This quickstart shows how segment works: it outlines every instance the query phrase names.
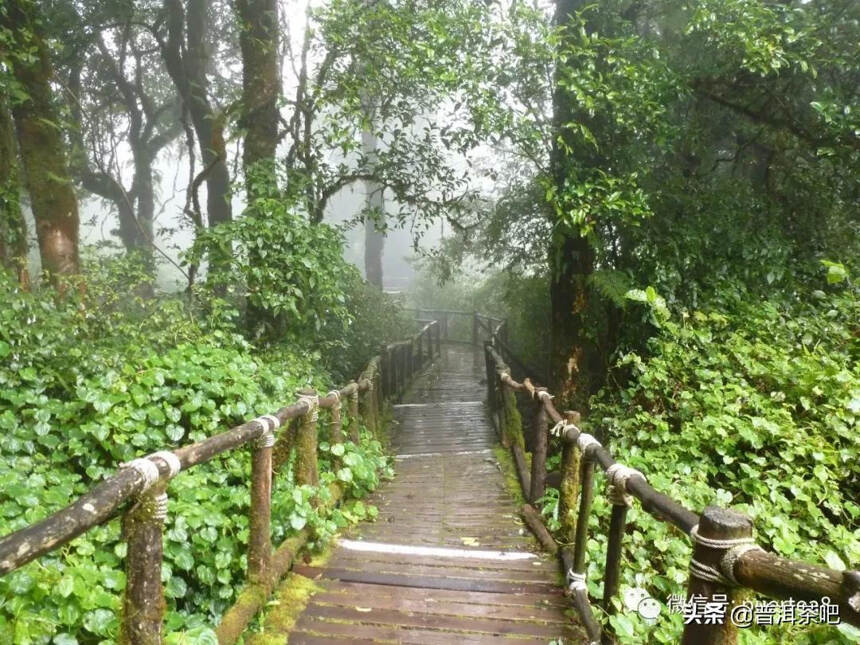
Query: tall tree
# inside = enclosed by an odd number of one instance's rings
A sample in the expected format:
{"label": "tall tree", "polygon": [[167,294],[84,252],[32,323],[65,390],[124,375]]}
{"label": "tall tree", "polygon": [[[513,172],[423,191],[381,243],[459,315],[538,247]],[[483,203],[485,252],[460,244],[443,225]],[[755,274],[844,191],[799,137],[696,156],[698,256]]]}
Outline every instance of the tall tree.
{"label": "tall tree", "polygon": [[0,24],[10,35],[12,51],[3,55],[11,67],[20,92],[12,107],[26,187],[30,196],[43,270],[47,271],[54,281],[59,276],[78,274],[80,270],[79,257],[79,220],[78,205],[68,168],[66,147],[62,135],[59,113],[51,85],[54,75],[48,49],[43,37],[38,6],[29,0],[10,0],[0,12]]}
{"label": "tall tree", "polygon": [[[556,220],[550,245],[551,349],[551,375],[555,391],[563,394],[577,409],[584,409],[588,397],[600,384],[601,361],[594,338],[596,334],[594,318],[587,315],[593,306],[587,280],[595,269],[595,253],[591,243],[576,224],[554,213],[550,216]],[[555,209],[581,176],[577,168],[596,168],[601,164],[594,150],[577,146],[572,125],[589,117],[576,109],[572,89],[564,83],[563,57],[558,56],[553,93],[553,145],[550,160],[554,202],[549,207]],[[575,13],[583,4],[582,0],[557,0],[554,20],[558,31],[558,47],[562,50],[567,46]]]}
{"label": "tall tree", "polygon": [[26,223],[24,219],[20,203],[20,193],[18,167],[18,154],[12,115],[4,97],[0,97],[0,265],[15,270],[20,284],[26,289],[29,285],[29,280],[27,260],[28,247]]}
{"label": "tall tree", "polygon": [[[384,227],[385,222],[383,186],[370,177],[365,183],[365,248],[364,252],[365,274],[367,281],[380,289],[383,287],[383,253],[385,241]],[[362,153],[368,157],[374,157],[377,151],[378,141],[372,130],[368,129],[362,132]]]}
{"label": "tall tree", "polygon": [[245,133],[243,161],[249,203],[255,194],[254,181],[261,181],[265,177],[253,177],[255,166],[259,167],[261,173],[269,176],[274,184],[274,165],[279,123],[278,100],[280,96],[278,4],[276,0],[236,0],[235,5],[240,25],[240,43],[243,71],[241,126]]}
{"label": "tall tree", "polygon": [[211,48],[210,9],[209,3],[204,0],[163,0],[164,19],[163,24],[155,33],[168,72],[181,98],[183,114],[189,115],[200,152],[203,169],[198,178],[206,184],[208,226],[213,227],[232,219],[232,210],[230,202],[230,183],[224,134],[225,114],[214,105],[210,95],[209,71],[212,63],[210,53]]}
{"label": "tall tree", "polygon": [[[73,8],[57,18],[56,30],[76,29],[83,34],[68,44],[58,65],[65,74],[70,100],[72,154],[71,163],[73,174],[84,189],[110,202],[118,214],[118,236],[127,250],[142,254],[150,266],[156,245],[154,222],[157,206],[157,183],[155,164],[161,151],[182,133],[178,94],[166,74],[152,34],[152,23],[158,19],[143,8],[131,5],[103,2],[89,4],[81,16]],[[129,184],[123,178],[125,165],[117,152],[124,142],[129,148],[133,172]]]}

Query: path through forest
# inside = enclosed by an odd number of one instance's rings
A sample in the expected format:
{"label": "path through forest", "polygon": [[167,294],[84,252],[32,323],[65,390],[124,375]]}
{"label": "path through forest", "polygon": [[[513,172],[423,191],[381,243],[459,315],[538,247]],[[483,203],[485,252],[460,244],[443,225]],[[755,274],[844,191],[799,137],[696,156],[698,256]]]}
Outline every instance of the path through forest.
{"label": "path through forest", "polygon": [[[395,406],[396,427],[392,444],[396,459],[396,479],[382,486],[368,501],[379,508],[378,520],[361,524],[341,539],[325,566],[297,566],[293,573],[313,580],[320,589],[311,598],[289,637],[290,644],[385,642],[432,644],[437,643],[545,643],[563,638],[564,642],[584,642],[566,611],[555,560],[539,554],[536,542],[518,520],[516,508],[492,449],[497,441],[484,411],[484,356],[472,346],[447,345],[435,365],[418,379],[402,404]],[[275,610],[270,625],[278,623]]]}

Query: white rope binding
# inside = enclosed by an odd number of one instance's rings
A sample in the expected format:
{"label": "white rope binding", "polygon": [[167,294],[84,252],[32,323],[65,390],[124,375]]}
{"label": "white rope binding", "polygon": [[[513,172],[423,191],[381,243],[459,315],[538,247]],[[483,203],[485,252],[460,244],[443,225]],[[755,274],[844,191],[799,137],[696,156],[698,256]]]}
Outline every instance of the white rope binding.
{"label": "white rope binding", "polygon": [[121,467],[134,469],[143,479],[143,486],[140,493],[143,493],[158,481],[160,477],[160,473],[157,465],[148,458],[136,458],[129,462],[120,464]]}
{"label": "white rope binding", "polygon": [[337,390],[332,390],[327,393],[326,398],[330,396],[335,396],[335,402],[332,407],[333,410],[340,410],[342,406],[340,395],[340,392]]}
{"label": "white rope binding", "polygon": [[310,415],[310,422],[316,422],[319,417],[319,396],[316,394],[299,394],[299,403],[305,402],[308,407],[307,415]]}
{"label": "white rope binding", "polygon": [[645,478],[641,472],[635,469],[616,462],[611,465],[607,468],[606,473],[609,483],[608,497],[613,505],[623,505],[628,507],[632,506],[633,497],[627,491],[626,485],[629,478],[635,475]]}
{"label": "white rope binding", "polygon": [[548,391],[544,390],[540,390],[536,392],[537,398],[542,401],[552,401],[553,397]]}
{"label": "white rope binding", "polygon": [[565,420],[560,420],[554,427],[550,429],[550,433],[552,436],[561,437],[565,436],[568,431],[572,430],[578,433],[580,432],[580,429],[574,424],[567,423]]}
{"label": "white rope binding", "polygon": [[579,589],[587,591],[586,576],[584,573],[576,573],[572,568],[568,570],[566,575],[569,589],[574,591]]}
{"label": "white rope binding", "polygon": [[147,456],[147,459],[160,458],[167,464],[169,471],[167,477],[170,479],[176,476],[181,470],[181,463],[178,457],[173,452],[165,450],[158,451]]}
{"label": "white rope binding", "polygon": [[690,569],[691,575],[703,580],[727,586],[741,586],[734,575],[734,567],[739,558],[745,553],[752,550],[764,550],[756,544],[752,536],[722,539],[710,538],[700,535],[698,531],[700,525],[696,524],[690,529],[690,535],[694,542],[710,548],[725,551],[720,560],[718,569],[692,559]]}
{"label": "white rope binding", "polygon": [[736,563],[744,553],[755,550],[764,551],[758,544],[742,544],[730,548],[722,557],[720,563],[720,568],[725,577],[735,586],[741,586],[741,584],[736,578],[734,574],[734,568]]}
{"label": "white rope binding", "polygon": [[163,492],[153,497],[153,503],[152,518],[163,523],[166,519],[168,514],[168,498],[167,494]]}
{"label": "white rope binding", "polygon": [[263,431],[254,443],[254,447],[259,449],[272,447],[275,443],[275,437],[274,430],[280,427],[280,421],[278,417],[274,415],[268,414],[258,417],[253,420],[263,427]]}
{"label": "white rope binding", "polygon": [[716,549],[728,549],[735,546],[750,544],[755,544],[755,539],[751,536],[741,537],[737,538],[719,539],[705,537],[700,535],[698,531],[700,525],[696,524],[690,529],[690,535],[693,540],[701,545]]}
{"label": "white rope binding", "polygon": [[600,442],[592,435],[587,433],[581,433],[577,439],[577,445],[584,456],[589,447],[596,445],[597,446],[601,446]]}

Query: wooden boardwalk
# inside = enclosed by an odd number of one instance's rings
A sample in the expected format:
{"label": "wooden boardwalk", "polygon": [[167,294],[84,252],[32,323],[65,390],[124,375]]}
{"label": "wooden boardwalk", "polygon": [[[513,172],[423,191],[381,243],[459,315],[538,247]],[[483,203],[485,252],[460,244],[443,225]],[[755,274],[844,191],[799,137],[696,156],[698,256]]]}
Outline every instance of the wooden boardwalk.
{"label": "wooden boardwalk", "polygon": [[504,478],[491,450],[497,441],[484,413],[483,356],[471,347],[448,345],[435,365],[417,381],[402,405],[394,406],[398,425],[392,444],[396,455],[396,479],[382,486],[368,501],[380,508],[377,521],[361,524],[341,540],[324,567],[297,566],[294,572],[312,579],[322,590],[312,596],[288,637],[290,644],[395,642],[427,645],[454,643],[459,644],[584,642],[565,610],[569,605],[559,588],[556,562],[538,554],[537,544],[517,519],[516,504],[505,488]]}

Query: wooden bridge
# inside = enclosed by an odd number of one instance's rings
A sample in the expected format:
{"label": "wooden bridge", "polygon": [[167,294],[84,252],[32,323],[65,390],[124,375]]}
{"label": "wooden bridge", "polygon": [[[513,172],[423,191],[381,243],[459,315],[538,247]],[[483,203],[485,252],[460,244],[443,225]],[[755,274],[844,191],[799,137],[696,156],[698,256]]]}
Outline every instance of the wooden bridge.
{"label": "wooden bridge", "polygon": [[[396,424],[393,437],[397,476],[368,501],[380,508],[377,521],[363,524],[340,541],[329,561],[323,567],[297,566],[293,571],[314,581],[321,590],[312,597],[291,632],[289,643],[357,643],[378,641],[423,644],[476,643],[544,643],[564,638],[566,643],[583,641],[564,610],[570,606],[563,597],[556,561],[539,554],[539,546],[524,526],[493,450],[498,440],[485,412],[485,361],[482,352],[465,345],[444,345],[438,362],[416,381],[401,403],[394,405]],[[271,637],[281,619],[275,609],[267,634]]]}
{"label": "wooden bridge", "polygon": [[[467,312],[419,311],[419,330],[407,340],[382,347],[357,380],[323,395],[306,389],[295,402],[203,441],[134,459],[65,508],[39,522],[0,539],[0,575],[13,571],[121,514],[127,553],[120,641],[132,645],[154,645],[163,642],[162,540],[170,478],[226,452],[245,446],[251,450],[250,507],[247,581],[236,603],[223,616],[215,631],[220,645],[233,645],[242,637],[265,643],[401,642],[426,643],[614,642],[605,618],[617,610],[628,508],[634,502],[693,542],[686,597],[735,607],[744,588],[775,598],[830,603],[840,620],[860,626],[860,571],[839,571],[783,558],[756,545],[750,519],[738,513],[710,506],[697,514],[649,485],[647,475],[617,462],[597,437],[583,430],[577,413],[559,414],[548,391],[525,378],[535,372],[509,350],[505,321]],[[294,454],[294,484],[319,486],[317,447],[319,410],[326,410],[329,441],[358,440],[359,421],[376,434],[392,409],[397,427],[392,436],[398,475],[370,500],[380,508],[379,518],[340,538],[326,562],[303,562],[299,555],[312,534],[306,526],[273,549],[270,525],[273,470]],[[611,504],[599,612],[586,583],[586,546],[591,530],[592,503],[598,471],[605,473],[606,494]],[[545,492],[550,440],[563,451],[559,479],[561,546],[532,506]],[[684,644],[734,643],[737,630],[727,614],[722,621],[685,620]],[[277,615],[291,603],[267,603],[276,586],[289,573],[278,593],[289,595],[289,584],[302,579],[315,590],[299,613],[290,613],[283,632]],[[264,608],[263,637],[245,631]],[[337,504],[344,493],[340,486],[331,484],[328,504]],[[516,475],[503,473],[508,449]],[[519,482],[519,491],[510,491],[510,481]]]}

